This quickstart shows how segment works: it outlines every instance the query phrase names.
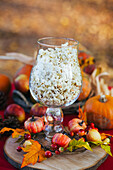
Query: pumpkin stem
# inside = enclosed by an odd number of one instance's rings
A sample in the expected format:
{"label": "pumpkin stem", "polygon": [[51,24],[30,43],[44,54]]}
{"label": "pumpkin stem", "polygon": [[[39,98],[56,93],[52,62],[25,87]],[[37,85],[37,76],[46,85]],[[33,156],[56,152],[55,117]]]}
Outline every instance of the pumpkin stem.
{"label": "pumpkin stem", "polygon": [[34,115],[32,115],[32,117],[30,121],[35,121]]}
{"label": "pumpkin stem", "polygon": [[79,124],[81,127],[83,125],[84,121],[82,120]]}
{"label": "pumpkin stem", "polygon": [[105,103],[107,100],[105,95],[101,95],[99,101],[103,103]]}

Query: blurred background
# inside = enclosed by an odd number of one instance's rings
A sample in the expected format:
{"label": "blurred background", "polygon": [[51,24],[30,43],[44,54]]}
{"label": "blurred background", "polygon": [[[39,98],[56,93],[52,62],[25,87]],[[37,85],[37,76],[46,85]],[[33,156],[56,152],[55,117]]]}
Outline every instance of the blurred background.
{"label": "blurred background", "polygon": [[[49,36],[66,37],[73,38],[79,41],[83,46],[87,48],[96,59],[97,63],[104,64],[111,72],[113,65],[113,0],[69,0],[0,0],[0,55],[4,54],[7,52],[18,52],[29,55],[29,56],[33,56],[37,46],[37,39],[45,36]],[[7,62],[0,61],[0,69],[4,71],[7,67]],[[16,70],[17,65],[14,65]]]}

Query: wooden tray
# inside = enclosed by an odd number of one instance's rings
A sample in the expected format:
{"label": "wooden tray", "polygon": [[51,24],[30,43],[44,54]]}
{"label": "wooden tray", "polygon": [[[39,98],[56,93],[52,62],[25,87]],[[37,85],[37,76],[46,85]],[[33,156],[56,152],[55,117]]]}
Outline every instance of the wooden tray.
{"label": "wooden tray", "polygon": [[[30,165],[26,167],[22,168],[24,170],[38,170],[36,169],[45,170],[80,170],[87,169],[91,170],[91,169],[95,170],[106,160],[107,156],[108,156],[104,150],[99,147],[95,147],[94,149],[93,147],[93,152],[86,150],[86,151],[70,155],[63,154],[59,155],[54,155],[50,158],[40,163],[36,163],[35,165]],[[12,137],[9,137],[6,142],[4,146],[4,154],[9,163],[10,163],[15,167],[21,169],[21,162],[22,164],[23,155],[23,151],[21,152],[17,152],[16,149],[17,145],[18,147],[18,143],[15,143],[15,139],[12,139]]]}

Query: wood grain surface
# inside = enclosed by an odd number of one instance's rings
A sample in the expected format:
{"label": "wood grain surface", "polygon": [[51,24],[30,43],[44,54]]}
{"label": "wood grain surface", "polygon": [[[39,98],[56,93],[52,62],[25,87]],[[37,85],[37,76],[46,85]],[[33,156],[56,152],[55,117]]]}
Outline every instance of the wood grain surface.
{"label": "wood grain surface", "polygon": [[[69,155],[69,154],[54,155],[50,158],[40,163],[36,163],[33,167],[33,165],[29,165],[29,166],[23,168],[23,170],[32,170],[36,169],[45,170],[74,170],[93,169],[93,170],[100,166],[100,164],[104,162],[107,157],[108,156],[104,150],[99,147],[95,147],[93,150],[93,152],[87,150],[83,152],[73,154]],[[23,157],[23,151],[21,152],[17,152],[16,149],[17,145],[18,147],[18,143],[15,143],[15,139],[12,139],[12,137],[9,137],[6,142],[4,148],[4,154],[9,163],[10,163],[17,168],[21,169],[21,165]]]}

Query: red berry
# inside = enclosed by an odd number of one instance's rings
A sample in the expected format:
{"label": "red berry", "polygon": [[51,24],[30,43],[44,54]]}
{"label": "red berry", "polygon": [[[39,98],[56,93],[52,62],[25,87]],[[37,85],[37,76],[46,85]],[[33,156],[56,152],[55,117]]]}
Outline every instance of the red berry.
{"label": "red berry", "polygon": [[55,150],[59,147],[55,144],[52,144],[51,146],[53,150]]}
{"label": "red berry", "polygon": [[98,131],[98,128],[92,128],[94,129]]}
{"label": "red berry", "polygon": [[57,150],[56,149],[55,154],[60,154],[60,152],[61,151]]}
{"label": "red berry", "polygon": [[94,123],[91,123],[90,125],[93,130],[95,128]]}
{"label": "red berry", "polygon": [[19,146],[15,149],[19,152],[21,152],[22,148]]}
{"label": "red berry", "polygon": [[24,136],[25,141],[26,140],[31,139],[31,135],[26,133]]}
{"label": "red berry", "polygon": [[70,136],[74,136],[74,132],[70,132]]}
{"label": "red berry", "polygon": [[84,129],[80,129],[77,134],[80,136],[84,136],[85,134],[85,130]]}
{"label": "red berry", "polygon": [[45,153],[45,157],[48,158],[50,158],[52,155],[51,151],[46,151]]}

